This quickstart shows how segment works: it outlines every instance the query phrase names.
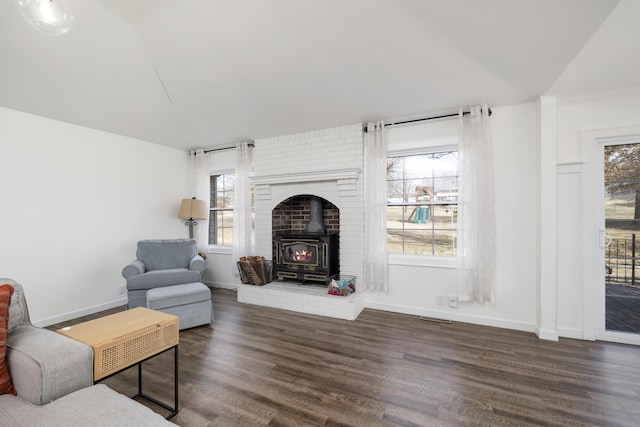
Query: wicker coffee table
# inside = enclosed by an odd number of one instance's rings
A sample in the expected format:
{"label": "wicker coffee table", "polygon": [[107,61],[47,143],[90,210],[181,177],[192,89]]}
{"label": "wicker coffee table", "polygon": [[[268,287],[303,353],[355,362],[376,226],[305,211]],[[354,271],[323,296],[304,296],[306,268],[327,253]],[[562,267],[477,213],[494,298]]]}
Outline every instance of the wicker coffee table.
{"label": "wicker coffee table", "polygon": [[[59,329],[57,332],[82,342],[92,347],[94,352],[94,383],[102,381],[135,365],[138,365],[138,393],[131,398],[135,399],[144,398],[170,411],[166,418],[170,419],[178,413],[178,354],[179,332],[179,318],[173,315],[140,307]],[[174,349],[174,406],[172,407],[144,393],[142,385],[142,363],[170,349]]]}

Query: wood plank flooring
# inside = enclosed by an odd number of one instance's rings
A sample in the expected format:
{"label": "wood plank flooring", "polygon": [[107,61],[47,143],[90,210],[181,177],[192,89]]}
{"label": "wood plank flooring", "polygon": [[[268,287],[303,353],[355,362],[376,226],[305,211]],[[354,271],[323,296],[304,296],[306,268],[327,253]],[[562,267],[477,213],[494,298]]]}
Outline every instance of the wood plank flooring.
{"label": "wood plank flooring", "polygon": [[[640,422],[640,347],[608,343],[562,339],[558,342],[541,341],[534,334],[460,323],[442,324],[421,320],[417,317],[367,309],[353,322],[237,303],[235,291],[214,289],[212,293],[216,319],[213,327],[199,327],[181,332],[179,352],[180,412],[172,421],[183,427],[228,426],[516,426],[543,425],[568,426],[637,426]],[[145,390],[171,403],[173,387],[173,360],[170,352],[144,364]],[[136,392],[136,370],[132,369],[106,381],[113,388],[130,396]],[[54,329],[98,316],[94,315],[49,327]]]}

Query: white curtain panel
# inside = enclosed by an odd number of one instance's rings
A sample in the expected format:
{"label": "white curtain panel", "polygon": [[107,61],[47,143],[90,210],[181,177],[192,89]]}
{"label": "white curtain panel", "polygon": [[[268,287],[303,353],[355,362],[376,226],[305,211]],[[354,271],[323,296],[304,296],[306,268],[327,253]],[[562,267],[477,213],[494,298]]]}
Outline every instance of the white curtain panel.
{"label": "white curtain panel", "polygon": [[458,292],[460,301],[495,302],[494,275],[495,241],[493,160],[490,121],[487,106],[473,106],[468,115],[459,112],[460,139],[459,150],[457,253]]}
{"label": "white curtain panel", "polygon": [[364,227],[364,269],[363,286],[365,290],[374,291],[388,291],[387,268],[386,235],[387,209],[387,153],[386,130],[383,122],[367,123],[367,131],[364,135],[364,204],[365,208]]}
{"label": "white curtain panel", "polygon": [[[193,194],[196,198],[205,202],[207,211],[209,213],[210,205],[210,171],[209,156],[204,149],[199,149],[191,152],[191,157],[193,172],[193,180],[192,184]],[[209,244],[209,218],[205,220],[198,220],[198,224],[194,229],[194,238],[196,239],[199,252],[206,252]]]}
{"label": "white curtain panel", "polygon": [[252,147],[247,142],[243,142],[236,145],[236,161],[233,216],[233,243],[232,248],[233,264],[232,268],[234,275],[239,276],[236,264],[240,257],[253,255],[255,251],[251,201],[251,192],[250,177],[252,169]]}

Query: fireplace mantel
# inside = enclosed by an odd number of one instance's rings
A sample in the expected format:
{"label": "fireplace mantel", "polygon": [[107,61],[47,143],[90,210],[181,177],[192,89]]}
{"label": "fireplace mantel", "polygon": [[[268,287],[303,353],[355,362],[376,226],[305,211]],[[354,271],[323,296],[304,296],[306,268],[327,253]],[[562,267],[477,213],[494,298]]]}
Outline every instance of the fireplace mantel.
{"label": "fireplace mantel", "polygon": [[267,185],[284,184],[310,182],[325,181],[336,181],[349,180],[356,181],[362,171],[358,168],[352,168],[350,169],[342,169],[315,171],[308,171],[282,174],[255,176],[250,178],[251,183],[257,185]]}

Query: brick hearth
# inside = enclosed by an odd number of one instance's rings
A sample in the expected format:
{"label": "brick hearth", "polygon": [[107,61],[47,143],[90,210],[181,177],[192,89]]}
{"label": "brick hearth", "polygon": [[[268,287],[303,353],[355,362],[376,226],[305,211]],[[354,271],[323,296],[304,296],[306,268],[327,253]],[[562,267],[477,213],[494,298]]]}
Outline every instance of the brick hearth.
{"label": "brick hearth", "polygon": [[299,312],[349,320],[355,320],[364,308],[364,294],[356,292],[348,296],[338,296],[328,295],[325,287],[291,282],[273,282],[263,286],[241,285],[238,289],[238,302],[259,305]]}

